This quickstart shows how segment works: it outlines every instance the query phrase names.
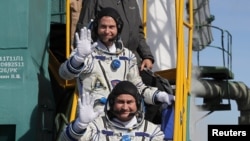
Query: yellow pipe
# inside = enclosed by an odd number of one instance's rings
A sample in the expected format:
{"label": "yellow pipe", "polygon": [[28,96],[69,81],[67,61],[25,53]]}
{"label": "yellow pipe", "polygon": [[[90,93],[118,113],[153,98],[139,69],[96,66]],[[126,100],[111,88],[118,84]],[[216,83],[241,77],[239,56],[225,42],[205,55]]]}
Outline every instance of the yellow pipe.
{"label": "yellow pipe", "polygon": [[71,109],[70,120],[68,121],[72,122],[74,119],[75,121],[77,108],[78,98],[78,91],[76,86],[74,93],[73,99],[72,102],[73,100]]}
{"label": "yellow pipe", "polygon": [[143,0],[143,9],[142,13],[143,17],[142,16],[143,26],[144,35],[146,38],[147,32],[146,22],[147,20],[147,0]]}
{"label": "yellow pipe", "polygon": [[70,25],[71,27],[70,22],[70,0],[66,0],[66,57],[67,59],[70,55],[71,50],[70,49]]}
{"label": "yellow pipe", "polygon": [[[176,20],[175,23],[176,21],[176,38],[178,38],[178,30],[177,26],[178,28],[179,18],[179,8],[180,10],[179,5],[179,0],[175,0],[175,14],[176,18],[175,16]],[[177,39],[177,41],[178,41],[178,40]]]}
{"label": "yellow pipe", "polygon": [[[176,83],[176,101],[175,112],[174,133],[174,140],[179,141],[185,141],[187,137],[187,111],[188,113],[187,104],[188,96],[190,89],[192,64],[192,47],[193,25],[193,1],[189,0],[189,11],[188,11],[190,16],[188,22],[184,22],[184,0],[176,0],[176,30],[177,36],[176,34],[177,42],[177,52]],[[184,41],[185,43],[184,33],[184,27],[188,28],[188,48],[186,51]]]}
{"label": "yellow pipe", "polygon": [[181,118],[182,112],[182,99],[183,97],[181,95],[183,87],[182,84],[182,63],[181,56],[182,58],[182,45],[180,41],[182,40],[181,35],[182,30],[181,32],[182,25],[180,18],[181,20],[180,7],[180,2],[177,0],[176,3],[177,4],[176,7],[177,8],[176,13],[176,20],[177,46],[177,55],[176,76],[176,92],[175,113],[174,130],[174,138],[173,140],[177,141],[181,141],[182,135],[182,130],[181,126],[182,116]]}
{"label": "yellow pipe", "polygon": [[190,91],[191,87],[191,81],[192,75],[191,77],[192,71],[192,47],[193,41],[192,43],[193,39],[193,26],[194,28],[193,21],[193,0],[189,0],[189,37],[188,44],[189,42],[188,47],[188,58],[189,58],[188,62],[189,60],[188,65],[188,91]]}
{"label": "yellow pipe", "polygon": [[[70,34],[71,36],[70,28],[71,30],[70,26],[71,28],[70,20],[71,22],[70,13],[71,13],[70,10],[70,0],[66,0],[66,57],[67,59],[70,55],[71,49],[71,45],[70,40],[71,42],[71,37]],[[77,106],[78,99],[78,95],[77,86],[75,86],[75,89],[73,97],[71,110],[69,120],[71,123],[74,119],[75,121],[76,116]]]}
{"label": "yellow pipe", "polygon": [[[178,141],[182,141],[186,140],[186,136],[187,114],[187,96],[189,89],[187,84],[190,83],[187,81],[189,81],[187,77],[189,75],[187,71],[190,67],[189,66],[192,63],[189,63],[190,59],[190,54],[188,54],[188,58],[186,58],[185,47],[184,40],[185,42],[184,35],[184,26],[189,24],[185,24],[184,19],[184,0],[176,0],[176,21],[177,41],[177,65],[176,86],[176,101],[175,112],[174,133],[174,140]],[[189,60],[186,64],[185,60]]]}
{"label": "yellow pipe", "polygon": [[[188,50],[187,48],[188,54],[187,71],[187,76],[186,83],[185,87],[186,86],[184,94],[184,106],[187,107],[188,105],[188,94],[190,94],[191,85],[192,71],[192,55],[193,33],[193,0],[189,0],[189,18],[189,24],[185,26],[187,26],[189,30],[188,35]],[[188,112],[186,109],[186,114],[184,114],[185,118],[184,117],[184,121],[185,119],[183,127],[185,131],[183,137],[183,139],[187,137],[187,122],[188,124],[187,117],[187,112]]]}

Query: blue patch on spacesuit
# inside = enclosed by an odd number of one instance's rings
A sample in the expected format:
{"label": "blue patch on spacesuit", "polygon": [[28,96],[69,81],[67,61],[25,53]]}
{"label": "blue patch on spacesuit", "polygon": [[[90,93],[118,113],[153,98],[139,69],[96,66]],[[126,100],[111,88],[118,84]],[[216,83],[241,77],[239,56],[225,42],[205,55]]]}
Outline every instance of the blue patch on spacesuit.
{"label": "blue patch on spacesuit", "polygon": [[111,67],[113,70],[117,70],[119,67],[120,69],[121,63],[118,59],[116,59],[111,62]]}
{"label": "blue patch on spacesuit", "polygon": [[124,135],[123,134],[122,139],[121,141],[131,141],[131,139],[129,135]]}
{"label": "blue patch on spacesuit", "polygon": [[111,84],[113,88],[122,80],[111,80]]}
{"label": "blue patch on spacesuit", "polygon": [[104,105],[105,104],[107,103],[107,98],[103,97],[99,99],[99,102]]}

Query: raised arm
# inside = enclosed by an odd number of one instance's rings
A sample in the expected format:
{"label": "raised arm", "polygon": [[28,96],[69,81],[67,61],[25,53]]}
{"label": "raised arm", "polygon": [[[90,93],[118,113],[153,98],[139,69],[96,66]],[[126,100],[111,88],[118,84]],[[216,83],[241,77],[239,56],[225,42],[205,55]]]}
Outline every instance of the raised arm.
{"label": "raised arm", "polygon": [[64,141],[79,140],[84,134],[89,123],[90,123],[96,119],[103,111],[104,110],[101,110],[95,111],[93,105],[94,107],[94,103],[95,99],[89,93],[85,93],[81,95],[80,96],[78,100],[78,112],[79,110],[78,116],[75,121],[71,123],[67,126],[63,132],[60,137],[60,141]]}

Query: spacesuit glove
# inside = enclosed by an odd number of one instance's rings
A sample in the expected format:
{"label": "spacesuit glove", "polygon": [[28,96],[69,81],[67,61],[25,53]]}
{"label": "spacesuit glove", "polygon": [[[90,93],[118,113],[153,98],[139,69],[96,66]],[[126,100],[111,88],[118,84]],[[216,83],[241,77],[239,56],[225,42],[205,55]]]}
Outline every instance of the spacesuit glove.
{"label": "spacesuit glove", "polygon": [[[92,53],[93,49],[97,46],[97,42],[93,43],[92,45],[91,41],[92,43],[91,33],[90,29],[88,29],[85,27],[81,29],[79,34],[76,32],[75,36],[76,42],[76,46],[77,50],[75,56],[74,55],[75,60],[77,60],[79,62],[83,62],[85,57]],[[79,35],[80,33],[80,37]]]}
{"label": "spacesuit glove", "polygon": [[168,105],[172,105],[172,104],[175,100],[175,96],[167,93],[163,91],[161,91],[156,94],[157,101],[168,104]]}
{"label": "spacesuit glove", "polygon": [[85,94],[80,95],[78,99],[78,116],[73,125],[73,129],[78,132],[79,132],[87,128],[88,124],[97,118],[103,111],[104,110],[101,110],[95,111],[93,106],[94,106],[95,98],[88,93],[83,93]]}

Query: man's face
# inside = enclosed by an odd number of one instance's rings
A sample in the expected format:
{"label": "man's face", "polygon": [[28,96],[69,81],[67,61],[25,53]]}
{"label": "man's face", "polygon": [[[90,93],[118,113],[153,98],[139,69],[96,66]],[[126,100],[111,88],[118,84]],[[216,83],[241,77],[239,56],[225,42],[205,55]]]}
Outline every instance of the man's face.
{"label": "man's face", "polygon": [[117,28],[115,20],[112,17],[108,16],[103,16],[100,20],[98,26],[98,32],[97,30],[99,38],[106,46],[110,46],[112,45],[114,40],[117,35]]}
{"label": "man's face", "polygon": [[119,120],[124,121],[128,121],[133,118],[133,117],[137,111],[136,101],[134,97],[129,94],[122,94],[120,95],[116,98],[114,103],[114,107],[113,109],[116,116]]}

